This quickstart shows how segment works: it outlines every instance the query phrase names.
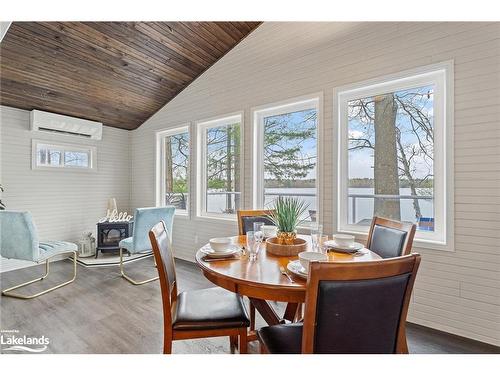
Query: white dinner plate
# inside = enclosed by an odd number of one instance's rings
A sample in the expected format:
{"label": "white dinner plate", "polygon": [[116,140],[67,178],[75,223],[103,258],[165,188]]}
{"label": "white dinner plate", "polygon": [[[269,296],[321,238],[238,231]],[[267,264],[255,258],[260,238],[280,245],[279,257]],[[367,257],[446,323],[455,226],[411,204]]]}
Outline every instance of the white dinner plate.
{"label": "white dinner plate", "polygon": [[336,250],[342,252],[350,253],[354,253],[364,248],[364,245],[360,243],[355,242],[351,245],[347,247],[345,246],[341,246],[336,243],[335,240],[324,241],[323,246],[324,246],[333,250]]}
{"label": "white dinner plate", "polygon": [[238,246],[234,245],[229,245],[229,247],[224,251],[216,251],[212,249],[210,245],[206,245],[200,250],[209,257],[214,258],[223,258],[232,256],[237,253],[240,252],[240,248]]}
{"label": "white dinner plate", "polygon": [[301,265],[299,260],[294,260],[296,261],[292,261],[287,264],[287,269],[294,274],[302,278],[307,278],[308,272]]}

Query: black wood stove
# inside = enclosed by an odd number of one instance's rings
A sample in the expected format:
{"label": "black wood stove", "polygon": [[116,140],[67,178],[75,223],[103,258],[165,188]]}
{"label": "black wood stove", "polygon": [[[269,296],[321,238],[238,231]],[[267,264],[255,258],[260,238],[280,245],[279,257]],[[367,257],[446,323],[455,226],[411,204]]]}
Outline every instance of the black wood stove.
{"label": "black wood stove", "polygon": [[133,236],[133,221],[125,222],[106,222],[100,223],[97,224],[97,244],[95,257],[97,258],[99,251],[104,252],[115,252],[119,251],[119,243],[122,239]]}

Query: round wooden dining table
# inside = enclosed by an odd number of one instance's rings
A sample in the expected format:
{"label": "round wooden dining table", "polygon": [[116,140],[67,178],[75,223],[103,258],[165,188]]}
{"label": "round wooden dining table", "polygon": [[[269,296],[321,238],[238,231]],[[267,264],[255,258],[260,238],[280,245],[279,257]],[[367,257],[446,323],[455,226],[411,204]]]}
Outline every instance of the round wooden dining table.
{"label": "round wooden dining table", "polygon": [[[269,325],[279,324],[287,321],[296,321],[300,316],[301,304],[305,301],[306,287],[306,279],[296,276],[287,270],[287,264],[291,261],[298,259],[298,256],[276,256],[266,252],[264,241],[261,246],[256,260],[250,260],[247,253],[238,257],[221,259],[207,258],[200,248],[196,254],[196,262],[206,278],[216,285],[243,296],[247,296],[253,305]],[[381,259],[379,255],[367,249],[363,249],[363,255],[353,255],[328,251],[328,260],[332,262],[361,262]],[[268,301],[279,301],[288,303],[284,314],[281,318]],[[241,247],[246,246],[246,236],[232,236],[233,243]],[[311,236],[298,235],[307,241],[308,250],[311,249]],[[293,281],[283,274],[281,270],[285,270]]]}

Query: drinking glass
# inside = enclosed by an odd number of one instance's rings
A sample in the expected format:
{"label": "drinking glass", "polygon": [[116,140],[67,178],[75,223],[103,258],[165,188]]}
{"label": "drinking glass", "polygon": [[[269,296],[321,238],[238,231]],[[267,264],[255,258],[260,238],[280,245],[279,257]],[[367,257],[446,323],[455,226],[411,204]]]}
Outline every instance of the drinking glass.
{"label": "drinking glass", "polygon": [[318,238],[320,238],[319,243],[319,251],[326,254],[327,253],[327,249],[324,244],[327,240],[328,242],[328,236],[326,235],[322,235]]}
{"label": "drinking glass", "polygon": [[257,243],[256,238],[255,240],[255,235],[254,231],[247,231],[246,235],[247,245],[247,250],[249,255],[249,259],[254,261],[257,257],[258,250],[260,243]]}
{"label": "drinking glass", "polygon": [[264,231],[263,233],[262,226],[266,224],[263,222],[254,222],[253,225],[253,230],[256,243],[257,241],[259,244],[263,241],[264,235]]}
{"label": "drinking glass", "polygon": [[311,227],[312,250],[316,252],[320,252],[321,251],[320,246],[320,242],[322,235],[323,226],[318,224],[313,224]]}

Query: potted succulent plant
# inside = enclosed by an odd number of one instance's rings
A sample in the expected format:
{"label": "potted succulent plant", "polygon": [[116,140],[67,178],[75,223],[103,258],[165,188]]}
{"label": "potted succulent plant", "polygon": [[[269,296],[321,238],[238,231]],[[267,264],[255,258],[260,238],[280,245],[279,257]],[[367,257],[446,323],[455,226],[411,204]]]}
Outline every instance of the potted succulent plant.
{"label": "potted succulent plant", "polygon": [[282,245],[290,245],[294,244],[297,234],[297,228],[306,220],[302,217],[310,205],[295,197],[283,197],[279,196],[274,202],[274,207],[271,214],[267,216],[277,228],[277,235],[278,243]]}

